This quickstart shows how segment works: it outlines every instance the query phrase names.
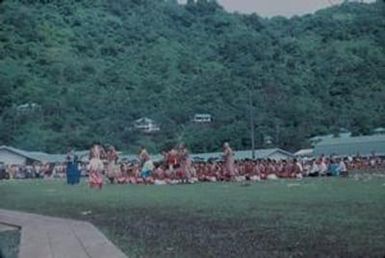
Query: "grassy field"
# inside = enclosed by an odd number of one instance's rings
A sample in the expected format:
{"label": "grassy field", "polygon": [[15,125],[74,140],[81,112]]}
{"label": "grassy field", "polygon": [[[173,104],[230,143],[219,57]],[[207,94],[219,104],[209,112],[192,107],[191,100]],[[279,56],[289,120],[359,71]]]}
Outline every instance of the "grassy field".
{"label": "grassy field", "polygon": [[369,176],[364,178],[325,178],[307,179],[300,181],[270,181],[251,184],[229,183],[163,186],[108,185],[101,191],[89,189],[85,182],[78,186],[67,186],[64,181],[42,181],[36,180],[6,181],[0,182],[1,208],[19,210],[90,221],[98,227],[130,257],[385,257],[385,178]]}

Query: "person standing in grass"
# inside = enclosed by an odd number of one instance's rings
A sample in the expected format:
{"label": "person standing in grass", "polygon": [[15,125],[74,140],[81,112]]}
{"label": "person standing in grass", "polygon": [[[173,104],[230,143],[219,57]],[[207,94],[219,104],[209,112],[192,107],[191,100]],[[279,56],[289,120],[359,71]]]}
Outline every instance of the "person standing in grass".
{"label": "person standing in grass", "polygon": [[67,155],[67,165],[66,170],[67,184],[74,185],[74,184],[78,184],[80,181],[80,174],[78,170],[77,163],[77,158],[72,149],[70,149]]}
{"label": "person standing in grass", "polygon": [[152,184],[154,180],[152,174],[153,174],[154,166],[153,161],[150,159],[144,163],[144,164],[141,171],[141,176],[143,179],[145,184],[146,183]]}
{"label": "person standing in grass", "polygon": [[173,148],[168,152],[167,157],[167,159],[168,169],[174,173],[174,169],[178,168],[179,167],[178,156],[178,151],[174,148]]}
{"label": "person standing in grass", "polygon": [[224,150],[223,152],[224,164],[224,174],[226,178],[227,179],[229,180],[234,178],[235,174],[235,169],[234,164],[235,162],[234,157],[234,153],[230,146],[228,142],[225,142],[223,146]]}
{"label": "person standing in grass", "polygon": [[154,167],[154,165],[147,151],[143,148],[139,156],[140,162],[140,170],[141,168],[140,176],[143,180],[144,183],[148,183],[148,181],[152,181],[152,174]]}
{"label": "person standing in grass", "polygon": [[188,182],[190,182],[189,181],[191,177],[191,167],[192,163],[190,157],[187,147],[183,144],[180,144],[178,149],[178,153],[180,166],[180,170],[182,173],[182,180]]}
{"label": "person standing in grass", "polygon": [[142,145],[138,156],[140,164],[138,165],[141,167],[143,166],[145,162],[149,159],[149,154],[145,147],[143,146]]}
{"label": "person standing in grass", "polygon": [[119,158],[119,157],[114,147],[113,145],[109,146],[107,151],[106,156],[108,162],[107,169],[107,176],[111,183],[113,183],[117,180],[118,176],[117,173],[120,169],[120,167],[116,165]]}
{"label": "person standing in grass", "polygon": [[91,188],[97,188],[102,189],[103,183],[103,179],[102,172],[104,168],[103,162],[101,161],[101,157],[103,153],[103,148],[99,145],[96,144],[91,148],[90,153],[89,174],[89,184]]}

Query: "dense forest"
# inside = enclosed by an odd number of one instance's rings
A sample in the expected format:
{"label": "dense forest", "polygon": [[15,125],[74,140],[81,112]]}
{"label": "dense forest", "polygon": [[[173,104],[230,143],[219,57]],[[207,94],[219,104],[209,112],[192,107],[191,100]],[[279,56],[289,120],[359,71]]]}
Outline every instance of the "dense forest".
{"label": "dense forest", "polygon": [[[308,146],[307,137],[326,133],[336,133],[343,127],[357,134],[369,134],[372,128],[385,126],[385,5],[382,0],[371,4],[359,3],[346,3],[303,16],[263,18],[255,14],[247,15],[227,12],[213,0],[190,0],[183,6],[175,0],[5,0],[0,3],[0,143],[22,148],[52,152],[64,152],[69,145],[79,149],[85,149],[95,142],[114,144],[119,150],[134,151],[142,144],[152,151],[159,151],[180,142],[186,143],[193,152],[217,151],[224,141],[230,141],[235,150],[251,148],[250,127],[255,126],[257,147],[277,146],[290,150]],[[133,129],[133,122],[142,117],[148,117],[159,123],[161,130],[154,134],[144,134]],[[213,122],[208,124],[192,123],[192,117],[197,113],[212,114]],[[271,142],[264,141],[271,136]]]}

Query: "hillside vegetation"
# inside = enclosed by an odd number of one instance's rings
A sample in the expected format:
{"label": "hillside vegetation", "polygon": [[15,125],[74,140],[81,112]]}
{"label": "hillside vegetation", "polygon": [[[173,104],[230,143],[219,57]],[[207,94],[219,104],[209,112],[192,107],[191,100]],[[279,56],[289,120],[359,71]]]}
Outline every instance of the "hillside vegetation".
{"label": "hillside vegetation", "polygon": [[[179,142],[185,142],[195,152],[218,150],[223,141],[229,140],[236,149],[250,148],[250,102],[254,114],[257,147],[266,147],[264,137],[271,136],[274,145],[291,150],[306,146],[306,138],[320,133],[333,133],[344,127],[356,134],[368,134],[373,127],[385,126],[385,6],[383,0],[371,4],[349,3],[318,11],[314,14],[291,18],[277,17],[269,19],[253,15],[230,14],[216,3],[208,0],[189,1],[187,5],[179,5],[176,0],[67,0],[5,0],[0,3],[0,143],[28,149],[61,152],[71,145],[79,149],[87,148],[94,142],[111,143],[124,150],[134,150],[140,145],[145,145],[152,151],[158,151]],[[132,129],[133,121],[142,117],[152,118],[160,124],[161,131],[153,135],[144,135]],[[214,120],[210,125],[198,125],[190,122],[195,113],[210,113]],[[28,103],[36,103],[38,107],[22,113],[17,106]]]}

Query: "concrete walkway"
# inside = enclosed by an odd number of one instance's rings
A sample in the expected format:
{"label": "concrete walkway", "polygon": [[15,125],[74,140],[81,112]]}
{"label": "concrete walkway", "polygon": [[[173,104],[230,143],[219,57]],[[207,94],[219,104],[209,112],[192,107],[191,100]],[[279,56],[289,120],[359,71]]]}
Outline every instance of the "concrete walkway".
{"label": "concrete walkway", "polygon": [[116,247],[95,227],[91,224],[87,222],[78,221],[66,219],[62,219],[34,214],[11,211],[0,209],[0,222],[12,226],[17,226],[21,228],[21,235],[19,251],[19,258],[127,258],[127,256]]}

